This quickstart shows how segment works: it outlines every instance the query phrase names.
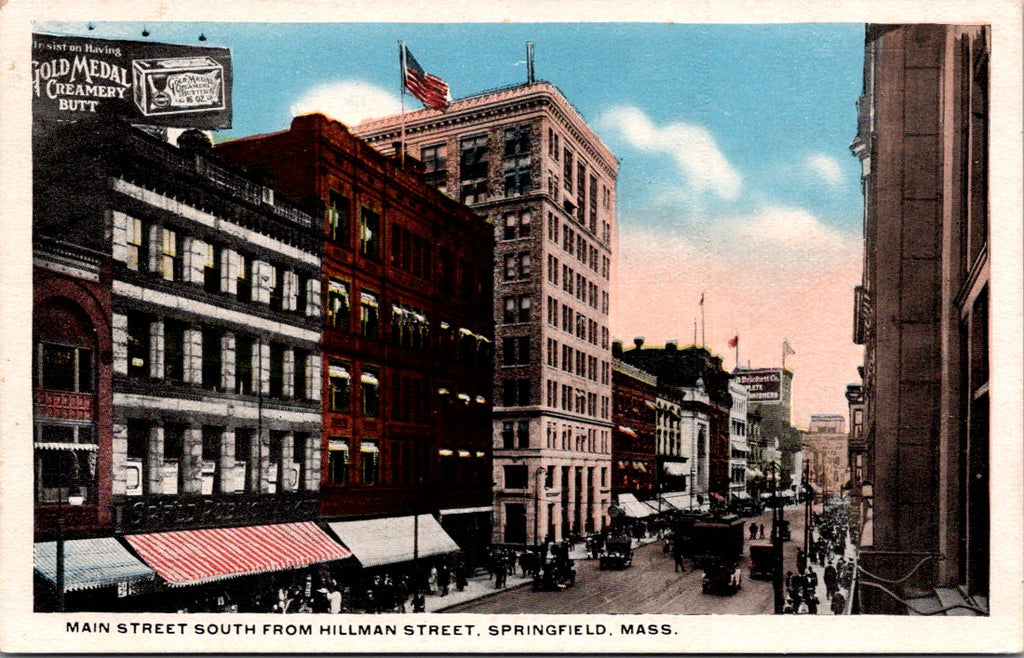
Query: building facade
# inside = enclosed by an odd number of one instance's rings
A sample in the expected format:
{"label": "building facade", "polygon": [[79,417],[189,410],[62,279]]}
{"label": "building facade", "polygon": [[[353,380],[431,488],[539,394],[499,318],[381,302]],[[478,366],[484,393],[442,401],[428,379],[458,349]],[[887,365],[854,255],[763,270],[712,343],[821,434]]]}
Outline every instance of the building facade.
{"label": "building facade", "polygon": [[612,475],[611,484],[613,496],[630,492],[640,500],[653,499],[661,492],[662,481],[659,474],[655,435],[657,410],[657,378],[616,359],[613,363],[613,420],[615,427],[612,437]]}
{"label": "building facade", "polygon": [[801,449],[800,433],[792,424],[792,391],[794,372],[786,368],[740,368],[736,369],[733,373],[736,380],[748,389],[748,414],[757,418],[763,435],[767,438],[775,438],[780,452],[783,475],[779,485],[787,489],[791,488],[794,465],[792,455]]}
{"label": "building facade", "polygon": [[[398,152],[394,144],[404,137],[404,157],[421,160],[428,182],[493,221],[495,238],[494,271],[495,370],[494,447],[495,514],[494,541],[530,545],[549,535],[554,540],[603,528],[607,522],[611,476],[612,410],[609,322],[611,276],[616,218],[616,159],[562,93],[550,83],[537,81],[452,101],[444,112],[427,109],[369,121],[354,130],[387,154]],[[514,441],[506,441],[509,426],[514,429]]]}
{"label": "building facade", "polygon": [[[386,518],[428,513],[436,517],[466,551],[480,551],[490,540],[492,463],[491,419],[494,345],[492,286],[493,225],[426,184],[415,160],[401,161],[383,155],[339,123],[319,115],[295,117],[288,131],[239,139],[219,146],[216,153],[235,162],[267,169],[282,190],[319,208],[323,220],[317,235],[323,240],[324,438],[320,448],[325,469],[321,481],[322,510],[327,518],[338,521],[360,517]],[[529,346],[514,340],[512,348],[498,351],[498,357],[516,363],[529,355]],[[499,435],[514,440],[516,426]]]}
{"label": "building facade", "polygon": [[730,478],[729,499],[747,497],[746,478],[749,452],[748,435],[748,394],[745,386],[734,380],[729,382],[729,390],[732,403],[730,409],[729,418],[730,457],[729,466]]}
{"label": "building facade", "polygon": [[858,133],[850,148],[862,163],[865,256],[862,285],[856,289],[854,341],[865,346],[863,384],[865,459],[863,490],[869,490],[873,518],[862,536],[861,565],[873,575],[901,584],[887,593],[878,582],[861,577],[859,595],[864,612],[944,611],[955,605],[962,611],[985,611],[989,588],[989,305],[988,116],[990,28],[970,25],[867,25],[863,95],[858,102]]}
{"label": "building facade", "polygon": [[[41,506],[52,504],[48,454],[71,452],[74,483],[63,492],[84,494],[85,506],[71,518],[87,515],[94,526],[79,534],[85,543],[57,551],[70,557],[66,569],[81,578],[80,550],[85,551],[95,580],[69,584],[102,592],[77,595],[79,608],[179,609],[199,593],[192,585],[243,576],[234,586],[255,588],[257,570],[235,571],[209,558],[226,544],[245,543],[250,550],[273,551],[282,537],[298,532],[338,560],[348,554],[316,526],[320,477],[320,272],[322,245],[312,219],[265,187],[215,163],[208,155],[209,142],[197,131],[184,135],[176,147],[120,122],[99,119],[38,129],[34,145],[34,237],[37,248],[35,325],[37,358],[37,492]],[[128,556],[114,538],[122,538],[148,566],[131,570],[144,584],[111,580],[98,568]],[[192,564],[202,575],[183,575],[171,562],[181,541],[191,545]],[[50,578],[50,545],[37,545],[37,571]],[[296,553],[288,568],[313,564],[317,559]]]}
{"label": "building facade", "polygon": [[846,422],[843,416],[832,414],[812,414],[808,430],[802,432],[804,459],[807,465],[808,484],[814,492],[825,500],[843,494],[849,489],[850,477],[848,457],[848,436],[846,432]]}

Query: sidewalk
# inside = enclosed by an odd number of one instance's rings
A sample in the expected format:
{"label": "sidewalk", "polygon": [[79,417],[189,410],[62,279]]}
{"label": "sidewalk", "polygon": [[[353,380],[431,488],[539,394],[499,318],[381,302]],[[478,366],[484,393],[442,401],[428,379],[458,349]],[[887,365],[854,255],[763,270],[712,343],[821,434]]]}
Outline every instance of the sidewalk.
{"label": "sidewalk", "polygon": [[[827,595],[827,589],[824,580],[824,576],[825,566],[811,563],[808,563],[808,567],[815,572],[818,577],[818,581],[816,589],[816,594],[820,602],[817,615],[833,615],[831,608],[831,602]],[[856,556],[856,549],[851,542],[847,542],[844,556],[836,556],[833,560],[825,563],[834,566],[840,557],[844,557],[847,561],[853,560]],[[844,597],[849,609],[850,593],[847,589],[840,586],[838,590]],[[816,539],[817,536],[817,529],[812,530]]]}
{"label": "sidewalk", "polygon": [[532,582],[532,578],[509,574],[507,578],[506,586],[500,590],[495,588],[493,579],[486,574],[474,577],[468,579],[466,588],[459,593],[453,586],[447,596],[441,596],[437,594],[428,594],[425,598],[425,612],[437,612],[462,603],[487,597],[505,591],[523,586]]}

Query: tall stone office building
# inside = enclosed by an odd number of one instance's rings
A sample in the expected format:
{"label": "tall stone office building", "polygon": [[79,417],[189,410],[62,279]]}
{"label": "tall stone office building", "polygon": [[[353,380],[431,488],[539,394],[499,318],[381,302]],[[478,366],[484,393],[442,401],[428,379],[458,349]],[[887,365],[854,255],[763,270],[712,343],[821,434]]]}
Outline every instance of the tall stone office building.
{"label": "tall stone office building", "polygon": [[494,312],[496,327],[495,405],[493,422],[495,498],[494,541],[522,545],[600,529],[606,525],[611,473],[611,364],[609,326],[610,290],[615,224],[616,159],[563,94],[549,82],[535,82],[479,94],[452,102],[444,112],[429,109],[368,121],[354,130],[387,154],[404,138],[406,156],[422,160],[429,182],[493,221],[496,236]]}

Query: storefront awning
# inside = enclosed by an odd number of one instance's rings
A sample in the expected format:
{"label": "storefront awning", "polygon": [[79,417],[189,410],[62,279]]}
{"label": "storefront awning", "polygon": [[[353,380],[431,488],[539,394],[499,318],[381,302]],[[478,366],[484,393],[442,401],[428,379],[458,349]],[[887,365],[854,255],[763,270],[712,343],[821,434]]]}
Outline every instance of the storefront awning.
{"label": "storefront awning", "polygon": [[[113,537],[70,540],[64,543],[65,571],[65,590],[70,591],[89,589],[125,582],[152,580],[156,577],[154,571],[134,557]],[[34,569],[49,581],[56,583],[56,567],[57,557],[56,542],[42,542],[34,544]]]}
{"label": "storefront awning", "polygon": [[670,476],[684,476],[689,474],[689,469],[686,464],[678,462],[663,462],[663,471]]}
{"label": "storefront awning", "polygon": [[492,511],[492,506],[478,506],[480,507],[457,508],[442,510],[439,512],[442,517],[446,516],[462,514],[489,513]]}
{"label": "storefront awning", "polygon": [[352,551],[363,567],[372,567],[411,561],[414,557],[414,543],[419,558],[460,551],[459,547],[430,514],[422,514],[417,517],[408,516],[329,523],[330,528]]}
{"label": "storefront awning", "polygon": [[142,558],[171,586],[185,586],[247,575],[295,568],[342,559],[351,556],[351,551],[339,544],[311,521],[285,524],[193,530],[133,535],[124,537]]}
{"label": "storefront awning", "polygon": [[657,514],[658,510],[647,503],[638,501],[633,494],[624,493],[618,495],[618,507],[622,510],[624,515],[631,518],[645,518]]}

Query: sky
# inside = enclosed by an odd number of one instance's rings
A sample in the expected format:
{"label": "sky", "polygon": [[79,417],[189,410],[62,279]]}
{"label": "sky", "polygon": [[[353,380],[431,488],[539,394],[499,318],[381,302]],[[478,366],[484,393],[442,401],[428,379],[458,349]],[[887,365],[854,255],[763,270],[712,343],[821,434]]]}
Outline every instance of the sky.
{"label": "sky", "polygon": [[[613,291],[612,334],[630,345],[637,335],[653,346],[675,339],[684,347],[696,341],[720,355],[729,370],[737,364],[729,339],[739,336],[739,364],[757,367],[780,367],[785,338],[796,352],[785,360],[794,373],[793,423],[805,427],[812,413],[848,413],[844,387],[856,381],[863,350],[852,343],[853,288],[859,283],[862,258],[862,204],[858,163],[848,149],[856,131],[856,101],[862,86],[864,24],[693,25],[668,23],[303,23],[99,23],[88,31],[86,23],[39,23],[36,32],[228,47],[233,61],[233,127],[214,136],[219,140],[287,129],[293,115],[319,111],[348,124],[401,111],[398,41],[403,39],[424,69],[448,81],[454,99],[526,81],[525,43],[535,43],[535,77],[555,83],[618,158],[618,264]],[[702,339],[700,298],[705,296]],[[406,109],[421,107],[407,96]]]}

